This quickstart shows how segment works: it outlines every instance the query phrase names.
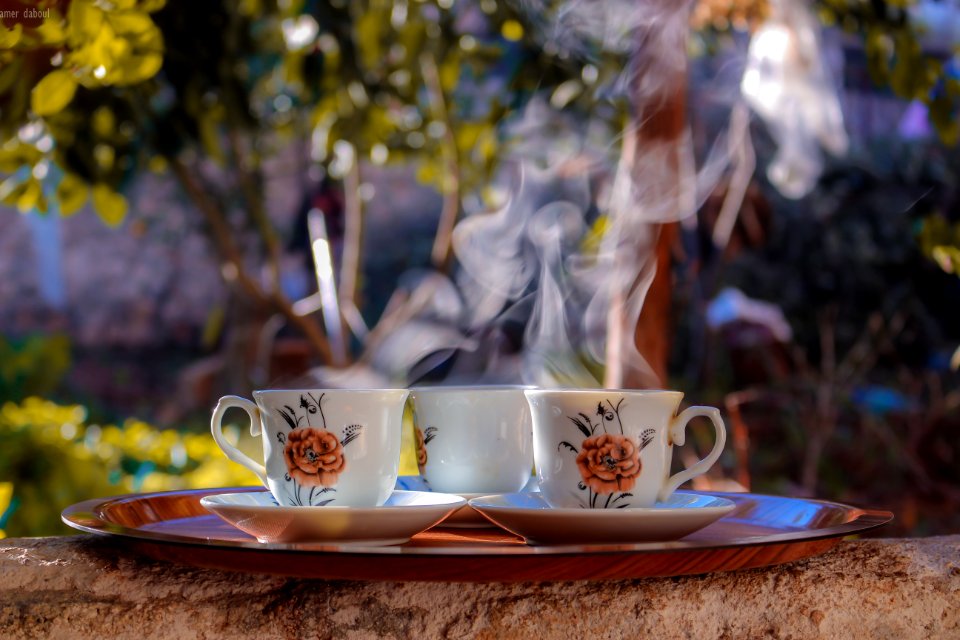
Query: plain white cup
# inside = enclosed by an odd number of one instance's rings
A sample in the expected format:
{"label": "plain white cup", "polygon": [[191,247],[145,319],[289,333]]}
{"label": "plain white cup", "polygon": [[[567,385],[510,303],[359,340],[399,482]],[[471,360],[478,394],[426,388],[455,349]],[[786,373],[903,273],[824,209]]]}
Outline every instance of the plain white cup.
{"label": "plain white cup", "polygon": [[[634,508],[651,507],[658,501],[664,501],[683,483],[706,472],[719,458],[726,440],[726,431],[718,409],[711,407],[691,407],[676,415],[683,393],[669,391],[612,390],[527,390],[525,394],[531,407],[536,468],[541,492],[548,504],[555,508]],[[687,422],[698,415],[710,418],[716,430],[716,443],[709,454],[690,468],[670,476],[673,445],[684,445]]]}
{"label": "plain white cup", "polygon": [[454,387],[417,387],[410,389],[416,434],[418,464],[420,472],[432,490],[456,494],[517,492],[530,480],[533,462],[532,429],[529,408],[523,393],[527,387],[458,386]]}
{"label": "plain white cup", "polygon": [[[341,506],[370,507],[383,505],[394,490],[399,471],[403,411],[408,391],[395,389],[379,390],[312,389],[308,390],[261,390],[252,392],[255,402],[236,396],[224,396],[217,405],[211,419],[211,431],[216,442],[228,458],[248,468],[260,478],[279,504],[287,506]],[[243,409],[251,419],[250,432],[255,436],[262,434],[264,463],[255,462],[228,442],[222,433],[222,421],[225,411],[232,407]]]}

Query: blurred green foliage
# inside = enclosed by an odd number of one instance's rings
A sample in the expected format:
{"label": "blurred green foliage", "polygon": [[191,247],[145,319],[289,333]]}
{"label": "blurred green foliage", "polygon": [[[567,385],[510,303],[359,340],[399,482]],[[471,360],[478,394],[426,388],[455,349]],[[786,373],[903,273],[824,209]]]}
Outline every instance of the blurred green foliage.
{"label": "blurred green foliage", "polygon": [[[580,104],[603,110],[604,92],[623,71],[626,52],[586,51],[579,61],[544,39],[542,28],[562,12],[562,3],[551,0],[526,5],[502,0],[482,0],[469,31],[457,23],[467,12],[450,1],[328,0],[210,2],[199,11],[189,3],[158,0],[40,0],[29,5],[51,10],[48,18],[0,26],[0,172],[11,174],[0,186],[0,200],[23,210],[47,208],[41,182],[51,162],[66,173],[55,194],[64,215],[73,213],[89,200],[108,225],[123,219],[127,205],[117,191],[141,169],[161,169],[181,152],[192,151],[244,173],[282,140],[312,140],[316,161],[328,163],[338,142],[347,142],[373,162],[401,161],[419,164],[421,178],[442,184],[444,172],[455,166],[466,189],[482,185],[501,151],[495,125],[536,91],[550,92],[565,107]],[[960,83],[944,75],[942,61],[922,51],[908,13],[909,1],[819,0],[823,21],[863,37],[873,77],[903,98],[926,100],[943,139],[955,141],[960,133],[954,118],[960,98]],[[244,146],[229,138],[241,133],[255,136]],[[620,108],[610,111],[612,121],[623,115]],[[717,24],[714,15],[701,22]]]}
{"label": "blurred green foliage", "polygon": [[71,366],[70,340],[64,335],[41,336],[37,335],[17,340],[0,337],[0,400],[19,399],[30,396],[48,396],[54,392]]}
{"label": "blurred green foliage", "polygon": [[[451,1],[401,2],[383,0],[276,3],[265,0],[207,3],[200,12],[190,3],[138,0],[110,2],[41,0],[33,5],[50,9],[50,17],[0,30],[0,172],[11,174],[0,188],[0,200],[23,211],[48,208],[41,184],[49,164],[56,164],[66,174],[55,195],[65,216],[75,212],[89,199],[107,224],[119,224],[127,208],[118,192],[133,175],[146,168],[161,170],[182,153],[198,154],[241,174],[250,173],[277,145],[294,140],[312,140],[315,161],[328,163],[338,142],[346,141],[373,161],[416,161],[422,178],[440,183],[452,152],[467,184],[476,185],[491,170],[497,151],[495,126],[507,111],[534,91],[580,76],[581,66],[546,60],[511,4],[492,0],[481,3],[483,24],[475,34],[466,33],[456,25]],[[490,76],[503,80],[502,90],[481,94],[475,90]]]}
{"label": "blurred green foliage", "polygon": [[[62,533],[66,531],[59,523],[59,513],[68,505],[91,498],[140,491],[155,491],[259,484],[259,480],[244,468],[228,461],[208,434],[183,433],[171,430],[159,430],[143,422],[131,419],[118,426],[88,424],[86,410],[80,406],[63,406],[38,398],[28,398],[21,403],[7,403],[0,407],[0,480],[0,536],[30,536]],[[227,434],[235,441],[240,440],[240,430],[232,427]],[[245,449],[256,449],[257,443],[246,437],[243,442]]]}
{"label": "blurred green foliage", "polygon": [[928,105],[931,120],[943,141],[952,145],[960,141],[960,124],[956,115],[960,109],[960,80],[946,72],[953,52],[929,52],[922,49],[917,27],[911,22],[909,10],[916,0],[889,0],[866,2],[859,0],[817,0],[820,15],[825,25],[834,26],[862,38],[871,77],[879,86],[888,87],[899,97],[908,100],[919,100]]}

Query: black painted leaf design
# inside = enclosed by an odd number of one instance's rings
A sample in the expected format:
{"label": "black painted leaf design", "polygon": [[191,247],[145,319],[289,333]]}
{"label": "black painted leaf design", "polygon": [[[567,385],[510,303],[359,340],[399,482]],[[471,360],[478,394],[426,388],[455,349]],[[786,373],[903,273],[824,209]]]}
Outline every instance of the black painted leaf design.
{"label": "black painted leaf design", "polygon": [[579,453],[576,447],[570,443],[566,441],[561,441],[557,446],[558,451],[563,447],[567,448],[575,453]]}
{"label": "black painted leaf design", "polygon": [[428,427],[424,432],[424,445],[429,444],[436,436],[438,429],[435,427]]}
{"label": "black painted leaf design", "polygon": [[632,493],[622,493],[611,501],[614,503],[624,498],[630,497],[634,497]]}
{"label": "black painted leaf design", "polygon": [[620,509],[629,507],[629,504],[625,503],[624,504],[618,505],[616,508]]}
{"label": "black painted leaf design", "polygon": [[284,480],[288,482],[290,482],[292,479],[290,475],[289,474],[285,474],[284,476]]}
{"label": "black painted leaf design", "polygon": [[[581,431],[585,437],[590,437],[592,434],[592,429],[585,424],[579,418],[575,417],[571,417],[567,416],[577,427]],[[589,419],[586,423],[589,424]]]}
{"label": "black painted leaf design", "polygon": [[283,408],[279,409],[278,412],[282,416],[284,420],[291,429],[295,429],[297,426],[297,421],[295,412],[292,408],[287,405]]}
{"label": "black painted leaf design", "polygon": [[578,489],[582,491],[582,490],[586,490],[587,487],[586,486],[581,480],[579,483],[578,481]]}
{"label": "black painted leaf design", "polygon": [[286,435],[282,432],[277,432],[276,436],[278,440],[281,444],[285,444],[286,442]]}
{"label": "black painted leaf design", "polygon": [[641,434],[641,439],[639,449],[642,450],[652,442],[654,438],[655,434],[655,430],[651,429],[645,429]]}
{"label": "black painted leaf design", "polygon": [[358,424],[353,424],[344,428],[341,443],[344,447],[357,438],[364,427]]}
{"label": "black painted leaf design", "polygon": [[331,503],[336,499],[332,498],[331,498],[320,502],[313,506],[325,506]]}

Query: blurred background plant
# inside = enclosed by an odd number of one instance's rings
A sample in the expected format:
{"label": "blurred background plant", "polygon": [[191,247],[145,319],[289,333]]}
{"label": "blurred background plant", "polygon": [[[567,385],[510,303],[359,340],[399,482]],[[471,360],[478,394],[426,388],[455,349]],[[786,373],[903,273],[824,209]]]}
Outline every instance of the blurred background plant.
{"label": "blurred background plant", "polygon": [[[257,477],[225,459],[209,435],[158,429],[138,420],[130,419],[119,425],[89,424],[86,409],[77,405],[61,405],[31,396],[20,403],[7,402],[0,409],[0,438],[4,442],[0,454],[0,526],[0,536],[23,536],[65,533],[69,530],[58,522],[62,507],[93,497],[136,492],[258,484]],[[239,429],[233,428],[231,434],[235,443],[239,441]]]}
{"label": "blurred background plant", "polygon": [[[727,409],[736,441],[710,484],[832,497],[894,507],[903,514],[899,532],[955,529],[958,498],[956,365],[960,232],[956,196],[959,84],[956,59],[956,2],[817,0],[813,47],[785,2],[760,0],[703,0],[695,3],[471,0],[246,0],[195,5],[173,0],[1,0],[0,10],[42,9],[45,13],[0,24],[0,202],[19,211],[21,224],[0,233],[0,437],[0,528],[13,536],[55,532],[60,508],[85,497],[133,491],[249,483],[215,449],[204,432],[210,404],[218,395],[294,379],[320,364],[327,379],[404,383],[510,357],[521,347],[533,307],[526,289],[492,322],[464,327],[468,298],[450,283],[463,272],[453,249],[457,222],[510,201],[503,168],[525,161],[545,170],[560,155],[565,160],[549,188],[574,201],[582,180],[591,199],[577,243],[596,262],[613,214],[598,201],[609,177],[595,167],[621,161],[620,143],[640,128],[642,146],[670,129],[681,147],[685,110],[701,170],[693,196],[701,215],[657,236],[662,286],[649,295],[664,320],[653,337],[669,384]],[[640,91],[632,58],[652,42],[650,23],[689,7],[692,32],[677,93],[658,96],[651,118],[632,102]],[[818,115],[836,99],[840,124],[781,109],[782,89],[799,69],[807,74],[788,87]],[[530,247],[504,244],[483,264],[508,263]],[[411,354],[411,326],[431,339]],[[766,85],[746,82],[751,60]],[[22,264],[37,264],[35,279],[23,276]],[[735,119],[745,103],[759,116]],[[404,464],[410,469],[408,428]]]}

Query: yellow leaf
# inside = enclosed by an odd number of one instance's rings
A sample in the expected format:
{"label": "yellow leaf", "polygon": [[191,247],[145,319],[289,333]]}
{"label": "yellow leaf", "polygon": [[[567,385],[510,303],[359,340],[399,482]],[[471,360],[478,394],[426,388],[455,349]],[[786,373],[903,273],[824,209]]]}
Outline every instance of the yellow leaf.
{"label": "yellow leaf", "polygon": [[54,9],[50,9],[51,13],[50,17],[43,20],[40,26],[36,28],[36,33],[39,35],[42,42],[47,45],[60,45],[66,40],[66,32],[62,15]]}
{"label": "yellow leaf", "polygon": [[118,226],[123,220],[127,211],[127,202],[125,198],[108,186],[102,183],[97,183],[92,190],[92,200],[94,208],[97,214],[106,225],[114,227]]}
{"label": "yellow leaf", "polygon": [[130,44],[125,38],[117,37],[113,29],[108,24],[104,24],[94,40],[85,48],[88,52],[91,67],[95,69],[102,65],[108,74],[112,71],[114,66],[125,57],[130,54],[131,48]]}
{"label": "yellow leaf", "polygon": [[155,174],[162,174],[166,172],[168,168],[168,164],[166,160],[163,156],[157,155],[151,157],[148,162],[148,169]]}
{"label": "yellow leaf", "polygon": [[154,76],[161,68],[163,61],[162,55],[152,53],[140,56],[133,56],[124,61],[118,71],[117,84],[132,84],[144,81]]}
{"label": "yellow leaf", "polygon": [[90,120],[94,133],[101,138],[106,138],[112,135],[115,131],[116,123],[113,111],[107,106],[100,106],[94,111]]}
{"label": "yellow leaf", "polygon": [[4,64],[0,64],[0,94],[6,93],[12,87],[14,83],[22,77],[21,73],[24,63],[24,57],[15,57],[8,63]]}
{"label": "yellow leaf", "polygon": [[77,81],[70,73],[64,70],[54,70],[45,76],[33,89],[31,96],[31,107],[36,115],[45,116],[56,114],[66,107],[74,97],[77,87]]}
{"label": "yellow leaf", "polygon": [[39,181],[34,178],[30,178],[26,182],[22,191],[16,201],[16,206],[21,213],[26,213],[35,208],[45,211],[46,205],[40,201],[43,199],[42,186]]}
{"label": "yellow leaf", "polygon": [[511,41],[518,41],[524,36],[524,30],[522,25],[514,19],[508,19],[503,24],[501,28],[501,33],[506,40]]}
{"label": "yellow leaf", "polygon": [[81,179],[73,174],[66,173],[57,188],[56,194],[61,216],[66,217],[72,215],[82,208],[88,199],[89,189],[88,185]]}
{"label": "yellow leaf", "polygon": [[117,34],[123,35],[144,33],[154,28],[154,24],[147,14],[135,11],[125,11],[107,14],[106,17],[115,30]]}
{"label": "yellow leaf", "polygon": [[218,165],[223,166],[226,160],[222,150],[222,144],[219,127],[220,123],[219,113],[215,110],[208,110],[200,114],[198,120],[198,127],[201,143],[205,151]]}
{"label": "yellow leaf", "polygon": [[143,11],[149,13],[155,12],[164,7],[166,3],[165,0],[139,0],[139,8]]}
{"label": "yellow leaf", "polygon": [[[0,482],[0,515],[5,514],[9,508],[13,497],[13,491],[14,487],[12,482]],[[6,537],[5,532],[0,528],[0,539]]]}
{"label": "yellow leaf", "polygon": [[389,24],[389,19],[382,11],[369,10],[363,13],[355,20],[356,39],[362,63],[366,68],[373,69],[383,62],[384,51],[382,47],[382,41]]}
{"label": "yellow leaf", "polygon": [[21,143],[17,143],[12,146],[6,146],[0,147],[0,171],[7,173],[13,173],[23,166],[32,166],[39,162],[42,157],[42,153],[35,147],[31,145]]}
{"label": "yellow leaf", "polygon": [[0,25],[0,49],[10,49],[17,45],[22,35],[22,25],[18,23],[9,29],[4,26]]}
{"label": "yellow leaf", "polygon": [[70,5],[68,12],[68,23],[69,43],[74,46],[82,46],[86,42],[96,38],[103,24],[104,18],[104,12],[96,6],[89,0],[74,0]]}
{"label": "yellow leaf", "polygon": [[7,205],[11,206],[15,205],[25,191],[27,186],[27,182],[19,182],[16,176],[10,176],[0,184],[0,202]]}
{"label": "yellow leaf", "polygon": [[460,56],[456,55],[448,55],[440,67],[439,76],[441,87],[444,92],[452,92],[457,86],[461,71]]}

